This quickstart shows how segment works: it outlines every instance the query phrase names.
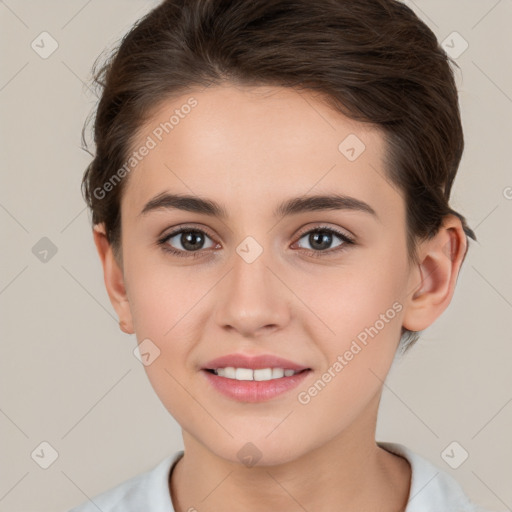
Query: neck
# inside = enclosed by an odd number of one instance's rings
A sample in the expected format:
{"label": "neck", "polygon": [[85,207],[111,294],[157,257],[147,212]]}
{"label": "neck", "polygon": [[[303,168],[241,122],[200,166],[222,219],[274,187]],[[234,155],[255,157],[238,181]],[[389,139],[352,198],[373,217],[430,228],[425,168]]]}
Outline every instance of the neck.
{"label": "neck", "polygon": [[333,439],[289,462],[268,466],[257,465],[249,467],[229,461],[216,455],[184,430],[185,456],[176,464],[169,485],[175,512],[185,512],[198,510],[206,512],[218,512],[227,510],[248,512],[268,510],[314,510],[318,512],[326,512],[334,510],[353,510],[401,512],[405,510],[410,488],[410,466],[406,460],[382,449],[375,443],[375,431],[377,406],[369,409],[358,421]]}

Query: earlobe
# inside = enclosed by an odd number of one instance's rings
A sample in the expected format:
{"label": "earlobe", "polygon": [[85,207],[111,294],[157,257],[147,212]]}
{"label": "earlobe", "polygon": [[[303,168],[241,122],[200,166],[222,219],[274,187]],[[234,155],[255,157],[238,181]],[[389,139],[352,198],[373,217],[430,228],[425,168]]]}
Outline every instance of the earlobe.
{"label": "earlobe", "polygon": [[131,312],[126,290],[123,271],[114,255],[112,247],[107,239],[104,224],[102,223],[94,226],[93,232],[94,240],[101,262],[103,269],[105,286],[111,302],[119,318],[119,324],[122,331],[128,334],[133,334],[134,332]]}
{"label": "earlobe", "polygon": [[433,323],[449,305],[453,296],[460,268],[466,254],[467,240],[460,221],[456,216],[448,215],[435,237],[422,244],[419,251],[420,261],[416,272],[412,273],[408,289],[412,291],[405,301],[407,305],[403,320],[403,326],[412,331],[420,331],[425,329]]}

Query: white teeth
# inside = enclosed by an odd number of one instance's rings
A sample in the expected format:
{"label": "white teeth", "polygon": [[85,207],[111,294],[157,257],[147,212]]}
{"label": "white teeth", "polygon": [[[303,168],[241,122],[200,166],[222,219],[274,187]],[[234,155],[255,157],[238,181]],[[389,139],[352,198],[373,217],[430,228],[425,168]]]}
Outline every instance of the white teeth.
{"label": "white teeth", "polygon": [[238,380],[253,380],[253,371],[252,369],[240,368],[236,368],[235,379]]}
{"label": "white teeth", "polygon": [[235,368],[233,367],[227,367],[222,370],[224,370],[224,374],[223,376],[228,378],[235,379],[236,373]]}
{"label": "white teeth", "polygon": [[273,368],[272,371],[272,378],[280,378],[284,376],[285,372],[282,368]]}
{"label": "white teeth", "polygon": [[266,381],[291,376],[298,372],[291,369],[275,368],[254,369],[242,368],[226,367],[224,368],[217,368],[215,371],[218,376],[237,380],[246,381],[252,380],[257,381]]}
{"label": "white teeth", "polygon": [[266,368],[264,369],[258,369],[254,370],[254,380],[257,381],[264,381],[272,379],[272,369],[270,368]]}

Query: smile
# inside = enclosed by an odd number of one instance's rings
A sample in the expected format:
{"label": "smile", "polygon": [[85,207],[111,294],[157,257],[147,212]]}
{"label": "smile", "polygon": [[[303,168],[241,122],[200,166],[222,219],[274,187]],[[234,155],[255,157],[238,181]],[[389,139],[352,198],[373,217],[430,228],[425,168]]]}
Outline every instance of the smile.
{"label": "smile", "polygon": [[219,376],[240,381],[267,381],[292,376],[300,372],[292,369],[276,368],[270,368],[254,369],[246,368],[225,367],[210,370],[208,370]]}
{"label": "smile", "polygon": [[312,371],[311,369],[295,370],[279,368],[266,368],[256,369],[228,367],[213,369],[203,369],[200,373],[205,376],[208,383],[215,391],[232,400],[251,403],[266,402],[290,391],[299,386]]}

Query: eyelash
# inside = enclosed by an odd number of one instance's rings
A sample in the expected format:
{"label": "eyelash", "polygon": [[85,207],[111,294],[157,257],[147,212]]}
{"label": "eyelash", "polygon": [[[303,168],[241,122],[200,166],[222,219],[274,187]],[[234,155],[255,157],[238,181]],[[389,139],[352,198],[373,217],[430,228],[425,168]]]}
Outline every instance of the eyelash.
{"label": "eyelash", "polygon": [[[192,257],[194,258],[201,257],[203,250],[193,251],[184,251],[175,249],[169,246],[168,241],[176,235],[188,232],[192,232],[199,233],[208,237],[213,238],[205,231],[199,228],[184,227],[165,235],[156,242],[164,251],[179,257]],[[355,240],[347,235],[333,228],[325,226],[320,226],[301,233],[297,241],[304,237],[306,235],[316,232],[326,232],[338,236],[344,243],[332,250],[320,251],[305,250],[309,255],[315,257],[321,257],[325,254],[341,253],[348,248],[346,247],[355,244]]]}

